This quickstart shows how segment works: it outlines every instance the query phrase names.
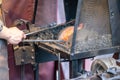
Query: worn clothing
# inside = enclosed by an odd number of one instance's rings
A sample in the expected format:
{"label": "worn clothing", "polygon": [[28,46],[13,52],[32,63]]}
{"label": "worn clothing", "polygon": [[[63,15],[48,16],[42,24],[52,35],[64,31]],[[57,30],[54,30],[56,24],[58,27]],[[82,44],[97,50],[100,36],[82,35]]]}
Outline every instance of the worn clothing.
{"label": "worn clothing", "polygon": [[[3,8],[4,15],[6,24],[8,27],[12,26],[15,20],[20,19],[25,19],[31,21],[33,20],[33,15],[37,15],[35,17],[35,24],[43,26],[50,23],[57,22],[57,0],[38,0],[37,6],[37,10],[36,14],[34,14],[35,2],[35,0],[3,0],[2,8]],[[15,65],[14,54],[13,54],[14,52],[12,46],[13,45],[9,45],[8,52],[9,56],[8,54],[9,67],[10,71],[9,69],[9,79],[12,80],[21,80],[21,66],[17,66]],[[54,80],[54,76],[56,76],[54,72],[55,72],[54,69],[55,67],[54,62],[46,62],[48,63],[44,63],[40,64],[40,71],[39,69],[40,80]],[[34,80],[34,76],[33,69],[31,65],[25,65],[25,80]]]}
{"label": "worn clothing", "polygon": [[31,21],[33,17],[34,9],[35,0],[3,0],[2,6],[4,13],[6,25],[10,27],[11,26],[12,26],[14,21],[18,19],[22,19],[20,18],[25,19]]}
{"label": "worn clothing", "polygon": [[0,80],[9,80],[9,74],[8,71],[9,73],[8,62],[8,56],[7,49],[7,45],[5,40],[0,39]]}
{"label": "worn clothing", "polygon": [[[3,0],[2,6],[3,14],[4,12],[3,16],[5,20],[6,26],[9,27],[13,26],[14,25],[14,21],[18,19],[22,19],[20,18],[25,19],[31,21],[33,16],[34,8],[34,0]],[[9,67],[9,76],[2,76],[6,78],[8,79],[2,79],[5,80],[21,80],[21,66],[16,66],[15,63],[14,52],[12,46],[13,45],[8,45],[8,58],[6,57],[4,58],[8,59]],[[25,73],[24,77],[25,76],[24,80],[34,80],[34,74],[33,70],[32,65],[27,64],[26,66],[25,64]],[[6,66],[8,65],[6,62]],[[7,51],[6,49],[5,51]],[[1,76],[0,79],[1,80]]]}

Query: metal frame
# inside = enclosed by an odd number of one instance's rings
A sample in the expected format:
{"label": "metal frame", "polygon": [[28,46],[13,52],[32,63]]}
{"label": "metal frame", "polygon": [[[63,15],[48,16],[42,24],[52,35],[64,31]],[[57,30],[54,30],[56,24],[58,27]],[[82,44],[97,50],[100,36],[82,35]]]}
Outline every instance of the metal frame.
{"label": "metal frame", "polygon": [[[117,46],[120,45],[120,34],[119,36],[120,32],[120,8],[119,7],[120,3],[119,5],[120,1],[119,0],[108,0],[109,7],[110,19],[111,28],[112,34],[112,40],[113,46]],[[119,1],[119,3],[117,2]]]}
{"label": "metal frame", "polygon": [[[80,21],[81,9],[83,0],[78,0],[78,5],[76,15],[75,25],[73,26],[75,26],[73,35],[71,51],[69,55],[67,52],[60,51],[62,50],[52,48],[52,46],[49,46],[44,44],[38,45],[40,46],[35,45],[35,57],[36,67],[35,65],[36,69],[35,74],[36,80],[38,80],[38,63],[40,63],[50,61],[60,61],[58,62],[59,72],[59,80],[60,78],[60,63],[62,58],[65,62],[66,60],[70,61],[70,65],[71,71],[70,71],[71,73],[70,74],[71,78],[74,78],[78,76],[78,72],[81,72],[83,69],[84,59],[100,55],[108,54],[116,52],[118,52],[119,54],[120,50],[120,35],[119,37],[120,31],[120,22],[119,18],[120,20],[120,15],[118,7],[114,5],[117,5],[117,1],[119,0],[108,0],[109,8],[110,24],[112,39],[112,47],[108,48],[93,50],[94,51],[89,51],[77,53],[75,51],[76,40],[77,32],[77,28],[79,25]],[[58,28],[59,27],[56,27],[56,31]],[[63,27],[64,29],[64,26]]]}
{"label": "metal frame", "polygon": [[[80,19],[79,15],[80,17],[81,4],[82,0],[79,0],[78,3],[76,18],[75,28],[74,31],[72,43],[73,44],[72,46],[70,59],[72,60],[72,68],[71,66],[72,70],[71,72],[72,76],[71,74],[72,79],[74,76],[75,78],[79,70],[78,64],[79,65],[78,61],[81,59],[81,61],[86,58],[88,58],[100,55],[113,53],[118,52],[120,52],[120,45],[119,47],[120,43],[120,35],[119,37],[120,31],[120,15],[119,10],[117,4],[117,0],[108,0],[109,11],[110,15],[110,22],[111,26],[112,38],[112,42],[113,46],[107,49],[97,50],[87,52],[77,53],[75,55],[75,47],[76,43],[75,39],[76,41],[77,27],[79,23]],[[79,64],[81,65],[83,64]],[[82,67],[84,66],[80,66]]]}
{"label": "metal frame", "polygon": [[[119,11],[118,8],[119,7],[113,6],[117,4],[117,0],[108,0],[109,7],[110,19],[111,30],[112,38],[112,42],[113,46],[109,48],[101,49],[92,51],[77,53],[75,53],[76,38],[77,32],[77,28],[79,24],[80,19],[82,2],[84,0],[78,0],[78,4],[76,16],[75,25],[73,36],[72,43],[71,54],[64,53],[63,55],[61,52],[61,57],[64,57],[62,56],[67,55],[67,59],[70,60],[70,65],[71,71],[70,75],[72,79],[73,78],[79,75],[77,73],[82,71],[84,62],[84,59],[100,55],[108,54],[116,52],[120,52],[120,35],[119,37],[120,31],[120,22],[119,18],[120,20],[120,15],[118,11]],[[48,60],[41,59],[39,55],[39,58],[35,61],[39,62],[44,61],[54,60],[58,60],[57,56],[58,57],[59,56],[53,55],[57,57],[52,57],[50,58],[49,56]],[[47,57],[50,52],[48,52],[41,50],[43,48],[39,49],[40,50],[42,51],[39,53],[43,54],[41,53],[47,53],[45,54],[44,54],[44,58],[46,54]],[[38,57],[37,55],[36,57]]]}

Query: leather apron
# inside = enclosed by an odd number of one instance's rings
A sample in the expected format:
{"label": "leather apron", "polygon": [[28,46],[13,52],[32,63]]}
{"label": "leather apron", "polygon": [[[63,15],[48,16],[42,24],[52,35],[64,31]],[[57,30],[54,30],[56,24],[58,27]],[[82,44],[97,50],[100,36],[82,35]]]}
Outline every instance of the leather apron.
{"label": "leather apron", "polygon": [[[3,0],[3,5],[2,5],[5,15],[5,21],[7,26],[9,27],[13,25],[13,22],[17,19],[21,19],[19,18],[25,19],[31,21],[32,21],[34,10],[35,0]],[[42,26],[50,23],[57,22],[57,0],[38,0],[37,10],[35,20],[35,24],[40,25]],[[15,63],[14,58],[14,54],[13,54],[14,52],[11,45],[9,45],[8,52],[9,52],[8,56],[9,66],[10,71],[9,72],[9,79],[12,80],[21,80],[20,76],[21,72],[20,70],[21,66],[16,66]],[[54,78],[55,74],[54,76],[54,71],[55,65],[54,67],[54,62],[49,62],[45,63],[42,63],[38,66],[40,67],[39,74],[40,80],[55,80]],[[33,71],[32,66],[28,64],[29,65],[25,65],[25,80],[34,80],[34,75]]]}
{"label": "leather apron", "polygon": [[[4,13],[4,19],[6,20],[4,20],[6,24],[7,27],[9,27],[13,26],[14,21],[18,19],[22,19],[20,18],[25,19],[31,21],[33,16],[34,10],[34,1],[36,0],[3,0],[2,7],[2,9]],[[1,79],[1,74],[0,76],[0,80],[8,80],[9,77],[9,80],[21,80],[21,66],[16,66],[15,62],[14,53],[12,45],[8,45],[8,58],[7,58],[7,54],[5,54],[2,56],[6,58],[2,61],[4,62],[6,61],[7,63],[7,59],[8,59],[8,64],[6,63],[3,63],[9,66],[9,76],[2,76],[8,79]],[[26,66],[25,64],[25,75],[24,80],[34,80],[34,76],[33,69],[32,65],[27,64]],[[2,47],[0,46],[1,48],[0,49],[2,49],[2,51],[6,51],[2,53],[0,50],[1,54],[6,53],[7,49],[4,45],[3,47],[3,43],[1,42],[2,43]],[[7,70],[8,70],[8,67],[3,67]]]}

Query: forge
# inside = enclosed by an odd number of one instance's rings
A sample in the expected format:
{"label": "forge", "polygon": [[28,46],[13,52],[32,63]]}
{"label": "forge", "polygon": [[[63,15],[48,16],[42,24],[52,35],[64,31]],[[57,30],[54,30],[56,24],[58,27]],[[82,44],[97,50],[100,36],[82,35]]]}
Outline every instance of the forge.
{"label": "forge", "polygon": [[[34,31],[35,30],[31,30],[30,34],[26,36],[28,36],[29,37],[27,42],[23,42],[22,45],[18,46],[21,48],[15,50],[15,57],[16,65],[21,65],[22,63],[26,64],[31,63],[38,63],[50,61],[55,61],[59,59],[58,57],[60,57],[60,60],[63,61],[72,61],[90,58],[93,57],[100,55],[108,54],[113,53],[120,52],[120,35],[119,37],[120,31],[120,10],[118,2],[118,0],[78,0],[78,4],[77,9],[76,16],[75,20],[72,20],[68,22],[62,24],[49,26],[41,28],[33,26],[32,24],[29,24],[29,29],[32,28],[30,29],[38,28]],[[68,40],[67,41],[59,42],[43,42],[39,41],[35,42],[35,40],[59,40],[60,35],[68,35],[69,33],[73,33],[72,34],[68,36]],[[73,26],[73,32],[69,31],[66,32],[64,30],[68,28],[70,27],[68,26]],[[73,75],[77,74],[75,73],[76,69],[73,67],[72,66],[73,72],[72,76]],[[80,24],[82,24],[82,28],[78,30]],[[32,42],[30,41],[29,43],[29,39],[33,40]],[[20,54],[20,53],[24,53],[25,54]],[[64,34],[61,33],[63,33],[64,31]],[[52,53],[52,57],[51,55]]]}

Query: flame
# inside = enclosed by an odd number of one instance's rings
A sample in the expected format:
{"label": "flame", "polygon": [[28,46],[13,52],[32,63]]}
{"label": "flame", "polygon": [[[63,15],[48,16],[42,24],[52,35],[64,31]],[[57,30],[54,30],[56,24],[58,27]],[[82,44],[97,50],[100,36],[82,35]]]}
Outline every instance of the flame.
{"label": "flame", "polygon": [[[70,38],[74,31],[74,26],[70,26],[70,27],[65,28],[62,32],[59,37],[59,40],[69,41]],[[83,24],[82,23],[80,24],[79,25],[77,30],[81,30],[83,28]]]}

